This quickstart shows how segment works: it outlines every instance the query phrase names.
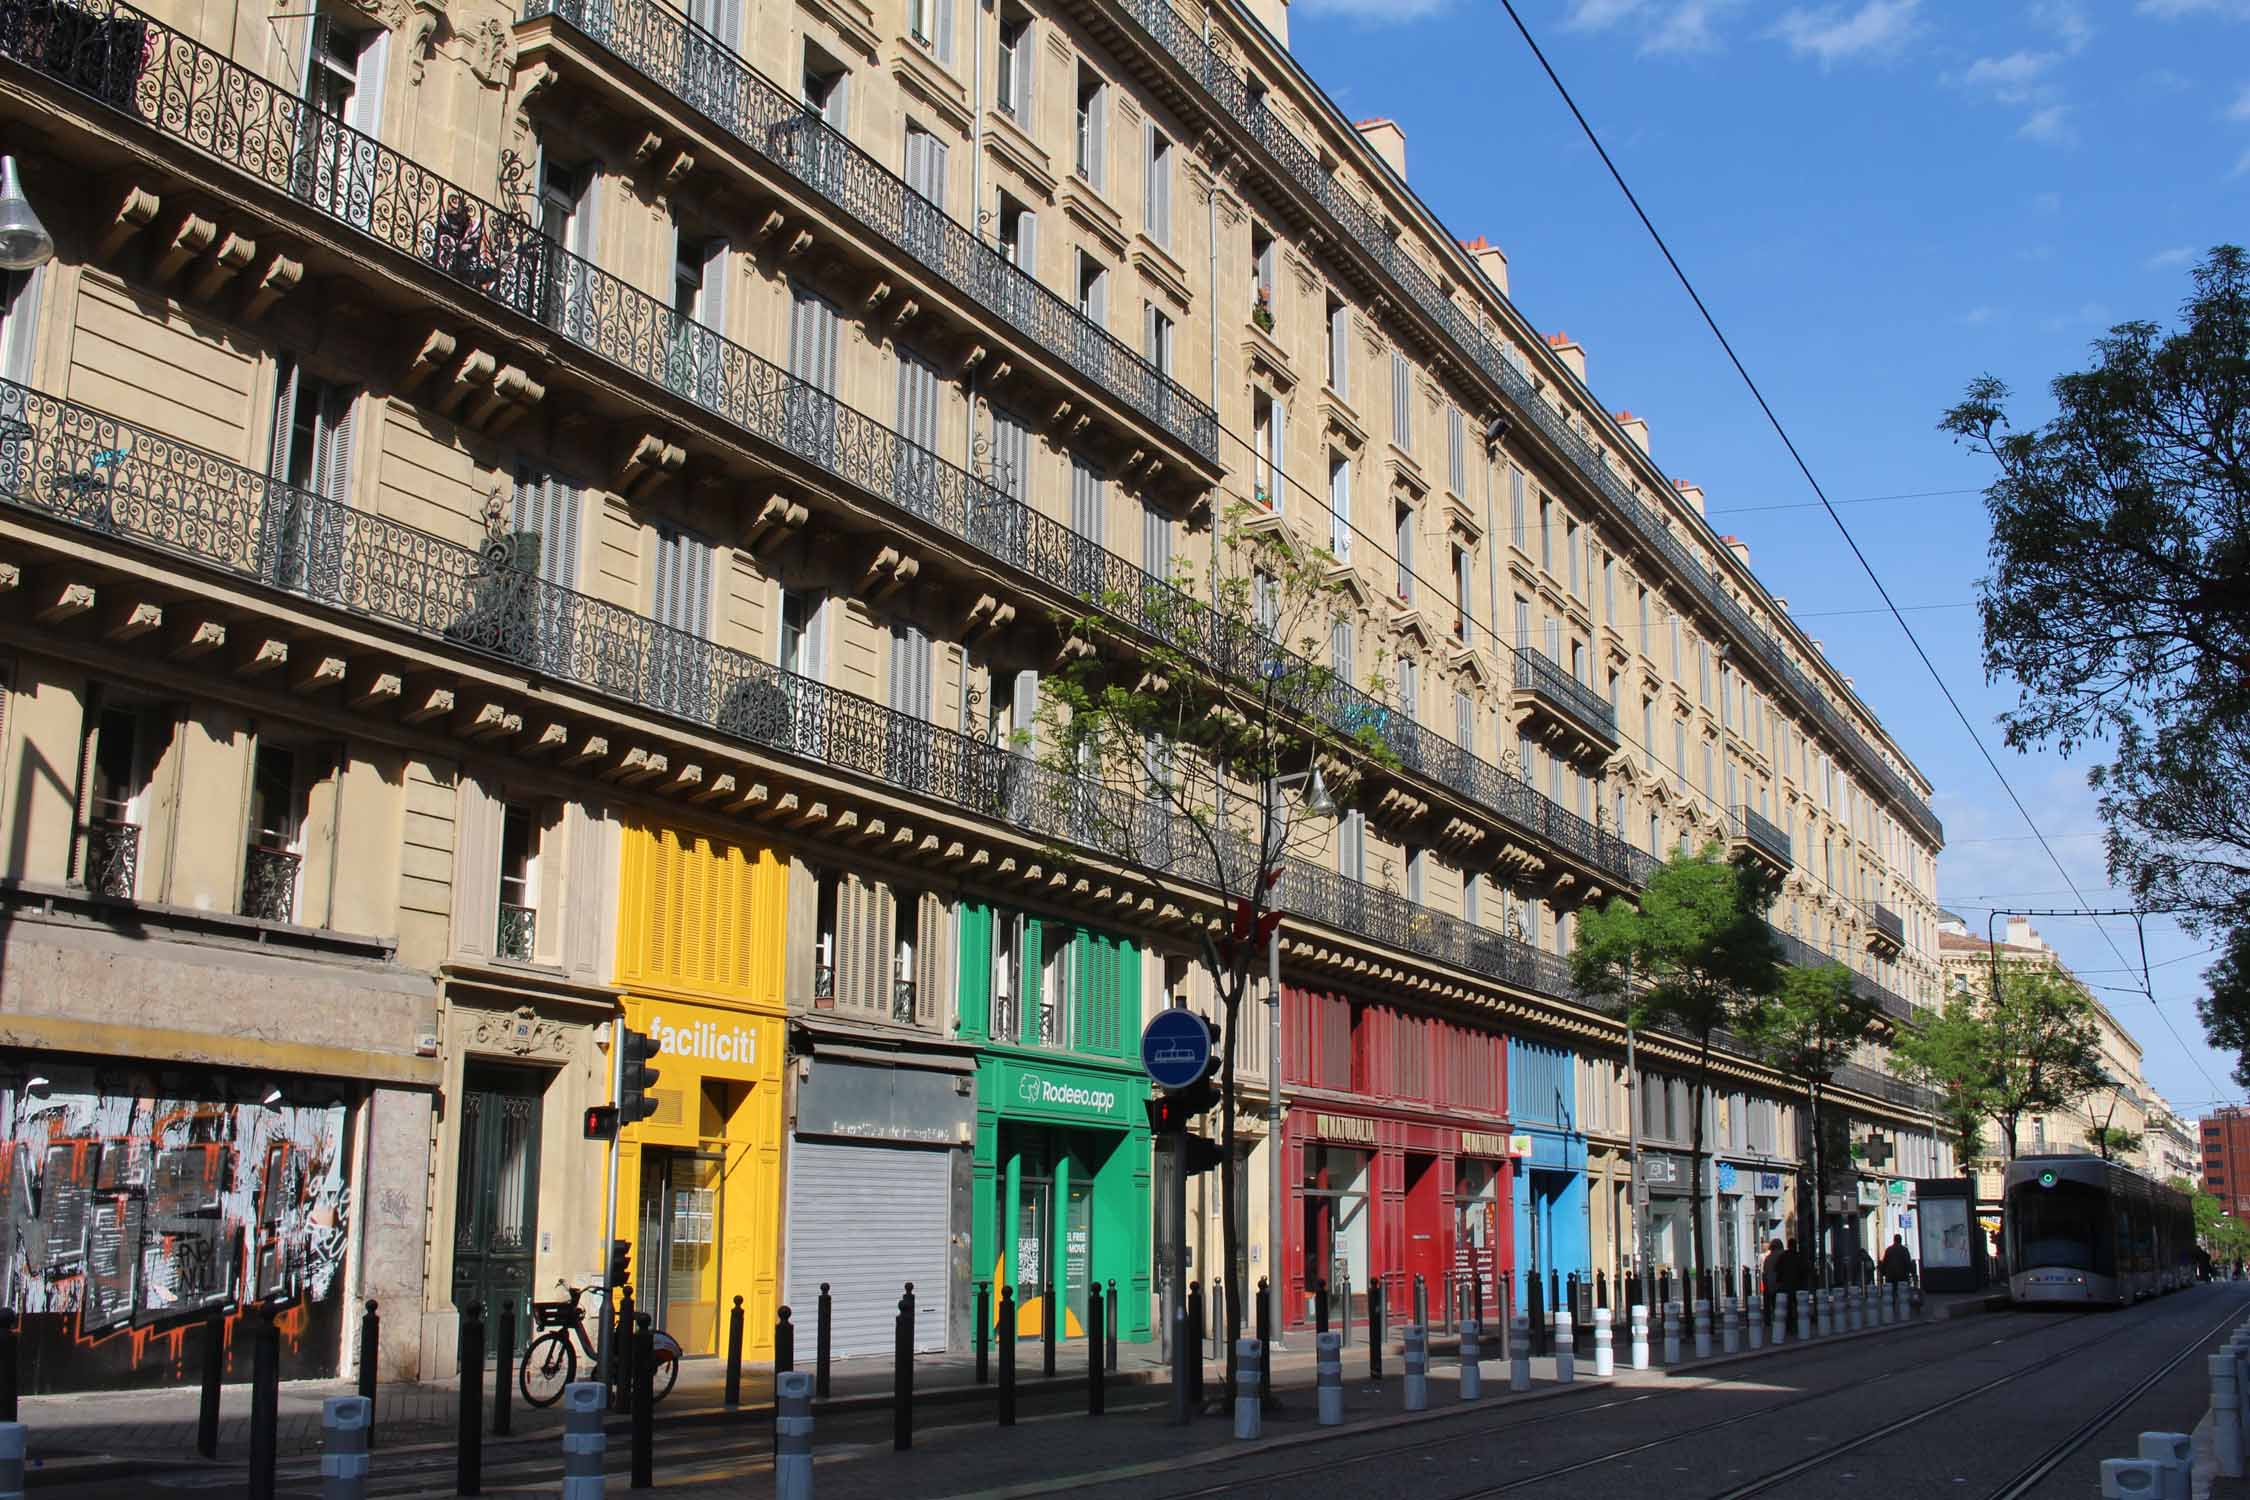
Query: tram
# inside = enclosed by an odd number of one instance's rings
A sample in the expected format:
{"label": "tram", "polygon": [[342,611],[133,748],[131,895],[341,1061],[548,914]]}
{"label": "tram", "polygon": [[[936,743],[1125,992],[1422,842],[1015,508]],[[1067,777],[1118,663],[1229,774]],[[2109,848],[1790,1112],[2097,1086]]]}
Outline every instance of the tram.
{"label": "tram", "polygon": [[2187,1195],[2116,1163],[2088,1155],[2036,1155],[2016,1158],[2006,1169],[2003,1204],[2003,1225],[2011,1301],[2019,1305],[2081,1304],[2119,1306],[2187,1286],[2194,1280],[2195,1248],[2192,1209]]}

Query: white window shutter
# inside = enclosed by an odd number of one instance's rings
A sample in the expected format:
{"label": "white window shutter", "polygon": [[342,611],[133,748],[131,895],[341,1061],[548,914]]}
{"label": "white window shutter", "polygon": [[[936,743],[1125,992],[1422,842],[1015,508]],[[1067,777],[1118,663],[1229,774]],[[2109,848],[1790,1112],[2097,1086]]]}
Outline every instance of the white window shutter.
{"label": "white window shutter", "polygon": [[1018,220],[1017,261],[1019,268],[1027,275],[1037,281],[1038,275],[1037,238],[1036,234],[1037,222],[1035,214],[1027,210],[1021,213]]}
{"label": "white window shutter", "polygon": [[701,297],[701,321],[724,339],[727,331],[726,316],[732,256],[730,249],[724,242],[713,242],[703,268],[704,281]]}
{"label": "white window shutter", "polygon": [[1028,669],[1017,672],[1013,684],[1011,714],[1015,730],[1022,739],[1026,753],[1035,753],[1037,726],[1039,673]]}
{"label": "white window shutter", "polygon": [[1286,473],[1287,457],[1287,408],[1283,401],[1276,399],[1271,404],[1272,480],[1272,492],[1269,498],[1272,508],[1279,512],[1286,511],[1289,486]]}
{"label": "white window shutter", "polygon": [[324,453],[316,481],[322,494],[333,502],[348,503],[351,497],[351,471],[356,397],[349,392],[330,390],[324,393],[321,416]]}
{"label": "white window shutter", "polygon": [[1107,91],[1104,87],[1096,90],[1089,104],[1089,143],[1091,178],[1096,191],[1106,191],[1105,175],[1106,157],[1106,115]]}
{"label": "white window shutter", "polygon": [[300,369],[293,359],[283,356],[278,363],[274,414],[268,473],[272,478],[285,480],[291,466],[293,437],[293,419],[300,379]]}

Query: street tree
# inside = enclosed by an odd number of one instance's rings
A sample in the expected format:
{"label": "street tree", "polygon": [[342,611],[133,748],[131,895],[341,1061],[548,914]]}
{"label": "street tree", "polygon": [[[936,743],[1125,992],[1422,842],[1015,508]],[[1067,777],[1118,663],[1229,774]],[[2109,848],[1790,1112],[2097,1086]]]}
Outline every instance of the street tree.
{"label": "street tree", "polygon": [[1892,1068],[1968,1106],[1998,1126],[2007,1161],[2017,1158],[2022,1117],[2068,1109],[2113,1082],[2101,1059],[2099,1030],[2091,1000],[2068,978],[2050,966],[2003,965],[1980,997],[1957,991],[1941,1011],[1921,1013],[1894,1037],[1890,1058]]}
{"label": "street tree", "polygon": [[[2008,386],[1989,376],[1974,381],[1940,426],[1998,468],[1984,498],[1990,518],[1989,570],[1980,599],[1987,675],[2016,683],[2019,701],[2001,720],[2010,745],[2050,745],[2067,755],[2106,739],[2113,753],[2088,776],[2099,797],[2110,875],[2146,909],[2175,911],[2196,931],[2228,932],[2250,924],[2250,305],[2250,255],[2222,244],[2197,265],[2176,329],[2145,321],[2122,323],[2093,343],[2091,367],[2052,380],[2053,416],[2031,428],[2010,421]],[[2250,999],[2238,986],[2204,1004],[2214,1042],[2243,1052]]]}
{"label": "street tree", "polygon": [[2089,1136],[2090,1143],[2104,1160],[2118,1160],[2132,1157],[2140,1152],[2144,1143],[2144,1134],[2122,1127],[2105,1124],[2094,1127]]}
{"label": "street tree", "polygon": [[1858,1048],[1887,1029],[1879,1002],[1857,990],[1853,973],[1839,962],[1784,969],[1771,1000],[1755,1012],[1748,1036],[1761,1054],[1787,1077],[1800,1082],[1807,1090],[1810,1138],[1813,1144],[1812,1192],[1800,1194],[1801,1233],[1808,1246],[1825,1243],[1820,1227],[1825,1215],[1820,1208],[1828,1189],[1830,1163],[1823,1128],[1823,1096]]}
{"label": "street tree", "polygon": [[1763,1008],[1779,982],[1781,949],[1764,917],[1775,893],[1771,879],[1746,858],[1728,862],[1714,843],[1699,852],[1676,854],[1650,877],[1637,904],[1621,896],[1580,914],[1570,965],[1574,985],[1583,994],[1622,1012],[1628,1026],[1641,1032],[1658,1026],[1678,1030],[1695,1044],[1695,1067],[1690,1081],[1692,1271],[1709,1270],[1705,1231],[1705,1109],[1715,1037],[1722,1031],[1753,1035],[1759,1029]]}
{"label": "street tree", "polygon": [[1168,581],[1139,576],[1100,591],[1084,616],[1059,620],[1061,665],[1042,685],[1034,754],[1058,861],[1071,858],[1070,845],[1093,845],[1152,883],[1183,880],[1216,892],[1224,918],[1199,927],[1199,954],[1221,1014],[1220,1163],[1225,1278],[1231,1288],[1250,1285],[1238,1153],[1238,1061],[1246,1001],[1270,962],[1288,877],[1329,835],[1327,795],[1348,801],[1366,770],[1397,763],[1390,741],[1396,714],[1379,658],[1357,684],[1344,679],[1331,643],[1354,619],[1354,600],[1325,551],[1302,545],[1240,506],[1219,521],[1216,554],[1204,575],[1183,563]]}
{"label": "street tree", "polygon": [[2233,928],[2225,937],[2220,958],[2203,973],[2207,992],[2196,1003],[2209,1040],[2214,1047],[2232,1051],[2237,1059],[2232,1075],[2237,1083],[2250,1088],[2250,922]]}

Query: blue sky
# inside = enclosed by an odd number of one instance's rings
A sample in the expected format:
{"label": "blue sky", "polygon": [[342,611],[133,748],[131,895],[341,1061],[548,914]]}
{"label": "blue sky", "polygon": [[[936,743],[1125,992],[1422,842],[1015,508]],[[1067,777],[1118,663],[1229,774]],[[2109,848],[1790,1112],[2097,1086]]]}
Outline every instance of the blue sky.
{"label": "blue sky", "polygon": [[[2250,0],[1853,0],[1805,7],[1740,0],[1517,0],[1519,9],[1821,479],[1848,524],[2089,901],[2113,906],[2081,760],[2006,752],[1991,721],[2014,693],[1984,683],[1973,602],[1988,537],[1978,493],[1990,474],[1934,426],[1970,378],[1989,371],[2016,387],[2019,420],[2044,415],[2046,380],[2085,363],[2088,339],[2125,318],[2173,319],[2201,251],[2250,231]],[[1406,129],[1409,181],[1458,236],[1486,235],[1507,252],[1516,303],[1542,332],[1565,330],[1587,346],[1590,382],[1606,404],[1645,416],[1666,471],[1705,486],[1713,526],[1749,542],[1758,572],[1855,683],[1935,786],[1950,845],[1940,864],[1940,899],[1981,930],[1987,909],[2078,905],[1950,711],[1497,3],[1486,0],[1300,0],[1291,13],[1292,50],[1351,117],[1390,116]],[[2205,1047],[2193,1010],[2209,943],[2152,919],[2147,932],[2156,1007],[2142,997],[2132,922],[2106,923],[2123,960],[2087,919],[2036,921],[2143,1045],[2148,1080],[2190,1115],[2240,1097],[2228,1058]]]}

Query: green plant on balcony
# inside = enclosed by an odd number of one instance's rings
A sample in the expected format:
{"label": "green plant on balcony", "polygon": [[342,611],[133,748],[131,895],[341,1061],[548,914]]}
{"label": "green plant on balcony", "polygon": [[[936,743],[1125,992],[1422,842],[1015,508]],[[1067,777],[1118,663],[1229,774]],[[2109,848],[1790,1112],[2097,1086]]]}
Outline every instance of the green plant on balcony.
{"label": "green plant on balcony", "polygon": [[1270,333],[1275,329],[1276,322],[1271,306],[1271,290],[1261,286],[1257,291],[1251,318],[1255,326],[1263,332]]}

